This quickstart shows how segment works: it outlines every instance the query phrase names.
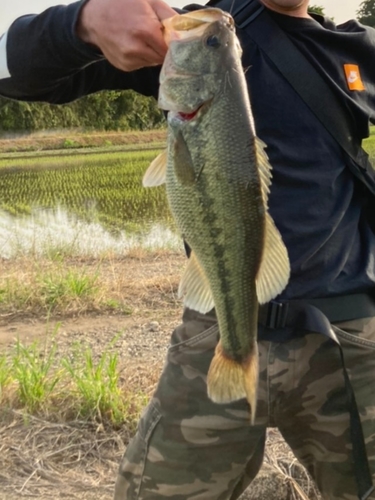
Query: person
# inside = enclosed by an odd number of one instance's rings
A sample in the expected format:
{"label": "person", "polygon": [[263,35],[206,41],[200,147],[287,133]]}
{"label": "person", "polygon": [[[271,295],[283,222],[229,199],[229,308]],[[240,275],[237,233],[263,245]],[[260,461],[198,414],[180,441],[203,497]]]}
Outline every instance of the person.
{"label": "person", "polygon": [[[277,427],[300,461],[312,475],[324,499],[351,500],[361,497],[375,499],[374,493],[358,494],[353,445],[358,438],[352,435],[340,352],[334,342],[297,321],[289,335],[283,335],[283,326],[277,330],[278,337],[259,336],[260,372],[257,415],[254,425],[250,425],[249,408],[245,400],[223,405],[213,404],[207,397],[206,375],[219,336],[214,312],[204,315],[188,309],[183,312],[183,322],[173,333],[166,363],[154,395],[140,421],[139,427],[122,460],[115,488],[115,500],[155,500],[159,499],[224,500],[238,498],[255,477],[262,463],[267,427]],[[270,200],[270,211],[288,249],[291,265],[291,280],[280,297],[284,301],[336,300],[340,314],[330,329],[340,341],[362,424],[371,475],[375,474],[375,318],[371,308],[375,277],[375,239],[367,209],[373,196],[348,168],[348,158],[336,141],[250,36],[251,25],[239,30],[257,134],[266,144],[273,172]],[[64,6],[55,6],[38,15],[29,15],[17,19],[0,40],[0,95],[14,99],[40,101],[60,104],[103,89],[133,89],[145,95],[157,96],[159,70],[167,49],[163,39],[161,21],[176,13],[161,0],[88,0]],[[337,27],[331,19],[308,13],[308,0],[261,0],[271,18],[330,85],[355,125],[356,140],[359,144],[369,133],[369,121],[375,121],[375,75],[373,69],[375,31],[352,20]],[[347,314],[353,304],[365,300],[371,305],[350,319]]]}

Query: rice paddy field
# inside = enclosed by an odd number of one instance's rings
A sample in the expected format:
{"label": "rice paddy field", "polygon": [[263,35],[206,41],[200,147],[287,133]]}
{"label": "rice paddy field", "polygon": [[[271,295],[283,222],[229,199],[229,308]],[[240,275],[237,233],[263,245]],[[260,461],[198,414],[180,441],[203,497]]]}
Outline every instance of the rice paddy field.
{"label": "rice paddy field", "polygon": [[173,223],[166,200],[164,187],[146,189],[142,187],[142,176],[153,158],[159,153],[160,149],[144,149],[140,145],[138,151],[78,151],[68,154],[39,154],[21,153],[0,155],[0,257],[8,258],[26,252],[43,253],[46,247],[70,248],[72,253],[96,255],[110,249],[119,252],[139,245],[151,248],[176,246],[178,242],[173,230]]}

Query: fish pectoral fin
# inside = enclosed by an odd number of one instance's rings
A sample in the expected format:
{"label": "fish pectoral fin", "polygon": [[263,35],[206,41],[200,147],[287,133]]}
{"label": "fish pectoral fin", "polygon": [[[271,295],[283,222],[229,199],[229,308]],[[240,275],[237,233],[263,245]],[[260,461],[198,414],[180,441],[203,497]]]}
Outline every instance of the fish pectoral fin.
{"label": "fish pectoral fin", "polygon": [[144,187],[154,187],[159,186],[165,183],[166,179],[167,155],[167,150],[165,150],[157,156],[151,163],[146,172],[143,178],[143,183],[142,181]]}
{"label": "fish pectoral fin", "polygon": [[188,147],[181,131],[179,131],[173,143],[174,153],[174,168],[176,177],[179,183],[186,186],[194,185],[196,181],[196,175],[194,166],[192,158]]}
{"label": "fish pectoral fin", "polygon": [[208,373],[207,380],[208,396],[213,402],[223,404],[245,398],[248,402],[251,408],[251,423],[253,424],[255,419],[257,398],[257,392],[259,373],[258,348],[256,341],[250,353],[242,362],[238,362],[225,354],[220,341],[216,348]]}
{"label": "fish pectoral fin", "polygon": [[203,270],[196,257],[193,251],[190,256],[179,286],[178,295],[184,298],[184,305],[189,308],[204,314],[210,311],[214,307],[214,303],[209,283]]}
{"label": "fish pectoral fin", "polygon": [[282,240],[282,238],[274,222],[269,213],[266,213],[265,226],[265,238],[263,254],[261,264],[256,279],[256,286],[257,296],[259,304],[263,304],[268,302],[279,294],[286,286],[288,282],[290,274],[290,265],[287,250]]}

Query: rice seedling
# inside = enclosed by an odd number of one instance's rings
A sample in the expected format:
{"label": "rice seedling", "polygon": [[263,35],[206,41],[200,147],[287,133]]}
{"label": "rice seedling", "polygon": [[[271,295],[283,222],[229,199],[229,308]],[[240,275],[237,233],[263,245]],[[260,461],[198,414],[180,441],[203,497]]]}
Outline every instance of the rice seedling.
{"label": "rice seedling", "polygon": [[[7,244],[5,231],[2,226],[7,226],[9,217],[13,227],[25,225],[49,213],[61,212],[65,213],[69,226],[86,225],[98,225],[115,238],[120,237],[122,230],[138,239],[148,231],[154,221],[162,223],[167,227],[173,229],[173,223],[166,199],[164,187],[149,190],[142,188],[142,176],[148,165],[158,151],[138,151],[140,152],[95,154],[82,156],[74,155],[64,158],[57,157],[0,160],[0,210],[4,213],[0,218],[0,256],[2,247]],[[54,222],[45,217],[45,231],[50,230]],[[24,235],[20,244],[20,248],[29,237]],[[64,231],[63,222],[58,229]],[[53,247],[53,238],[48,244]],[[81,244],[80,237],[77,245]]]}

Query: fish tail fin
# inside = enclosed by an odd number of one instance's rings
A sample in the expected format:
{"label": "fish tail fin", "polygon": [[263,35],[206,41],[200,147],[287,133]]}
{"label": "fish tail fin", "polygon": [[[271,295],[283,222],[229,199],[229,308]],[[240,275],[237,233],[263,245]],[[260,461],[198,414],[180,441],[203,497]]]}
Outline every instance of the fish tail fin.
{"label": "fish tail fin", "polygon": [[213,402],[224,404],[244,398],[246,398],[251,408],[251,423],[254,424],[256,410],[258,379],[259,369],[257,344],[255,343],[249,355],[243,361],[237,361],[226,355],[222,347],[221,342],[219,342],[209,369],[207,380],[208,391],[208,395]]}

